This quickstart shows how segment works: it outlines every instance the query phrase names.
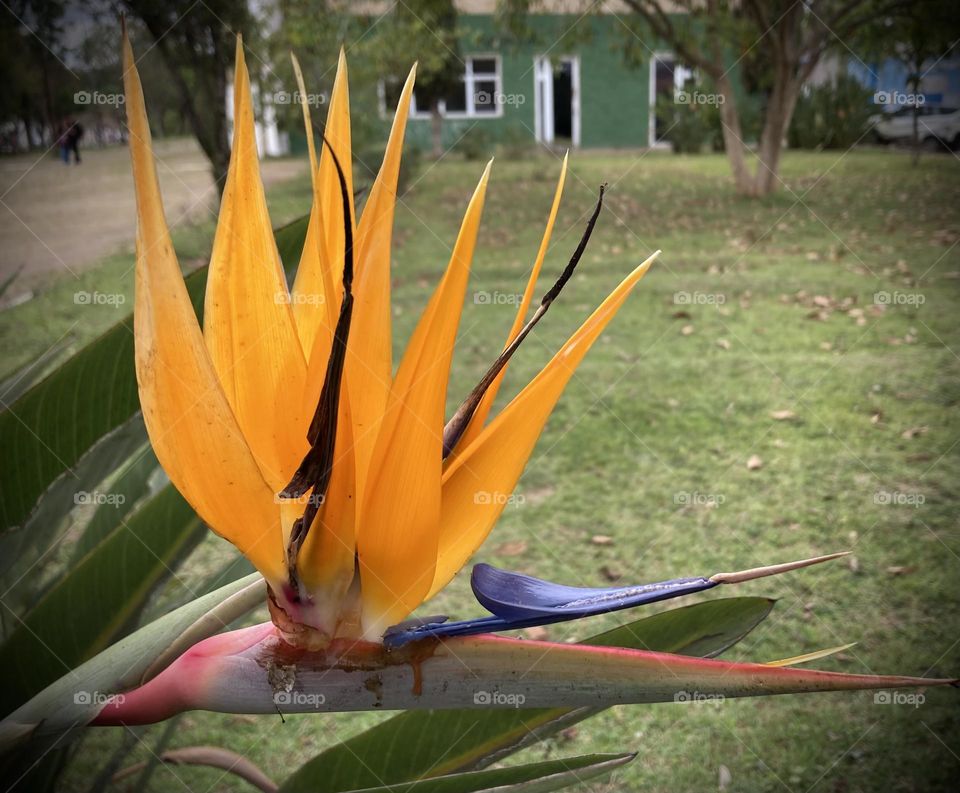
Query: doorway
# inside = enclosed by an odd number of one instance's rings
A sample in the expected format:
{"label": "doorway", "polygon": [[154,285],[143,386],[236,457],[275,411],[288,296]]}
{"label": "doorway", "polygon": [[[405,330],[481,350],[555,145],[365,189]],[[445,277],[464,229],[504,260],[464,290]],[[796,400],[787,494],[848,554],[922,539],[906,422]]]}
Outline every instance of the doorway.
{"label": "doorway", "polygon": [[669,132],[669,122],[658,114],[656,105],[658,100],[670,102],[676,101],[677,93],[683,90],[687,82],[693,79],[695,73],[679,61],[670,53],[655,53],[650,62],[649,147],[666,147],[670,145],[667,136]]}
{"label": "doorway", "polygon": [[547,56],[538,56],[534,59],[535,133],[537,141],[546,144],[563,144],[575,148],[580,146],[580,110],[579,91],[580,83],[579,60],[576,56],[566,56],[554,58]]}

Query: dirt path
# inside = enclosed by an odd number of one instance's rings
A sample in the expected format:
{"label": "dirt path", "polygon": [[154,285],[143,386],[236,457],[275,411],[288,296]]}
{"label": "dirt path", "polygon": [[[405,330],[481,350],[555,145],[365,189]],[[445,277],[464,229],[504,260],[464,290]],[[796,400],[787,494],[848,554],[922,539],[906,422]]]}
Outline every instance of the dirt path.
{"label": "dirt path", "polygon": [[[0,285],[20,269],[19,275],[3,300],[5,304],[61,274],[76,273],[123,247],[132,244],[135,225],[135,202],[127,147],[82,151],[82,164],[66,166],[52,152],[42,157],[35,154],[0,159]],[[156,145],[157,164],[168,221],[172,226],[199,218],[216,209],[217,199],[207,162],[193,139],[160,140]],[[305,160],[266,160],[262,167],[266,185],[291,178],[306,170]]]}

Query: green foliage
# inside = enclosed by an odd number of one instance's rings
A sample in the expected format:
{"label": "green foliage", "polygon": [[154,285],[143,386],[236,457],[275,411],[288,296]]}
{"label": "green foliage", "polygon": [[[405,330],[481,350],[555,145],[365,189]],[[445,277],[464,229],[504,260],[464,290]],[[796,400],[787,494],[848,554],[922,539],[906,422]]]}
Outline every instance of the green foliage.
{"label": "green foliage", "polygon": [[854,78],[848,75],[841,75],[833,82],[809,88],[798,100],[788,137],[791,147],[815,149],[848,149],[862,139],[870,116],[876,110],[876,106],[871,104],[871,92],[866,89]]}
{"label": "green foliage", "polygon": [[489,158],[493,150],[493,139],[488,131],[480,127],[474,127],[467,132],[459,139],[454,148],[466,161],[475,162]]}
{"label": "green foliage", "polygon": [[706,144],[713,139],[715,114],[710,106],[699,104],[681,104],[676,102],[672,96],[663,95],[658,98],[656,104],[657,119],[662,121],[666,130],[665,137],[670,143],[673,151],[678,154],[696,154],[702,152]]}
{"label": "green foliage", "polygon": [[498,143],[499,156],[508,161],[518,161],[528,157],[536,150],[536,146],[532,143],[528,130],[514,125],[507,125]]}
{"label": "green foliage", "polygon": [[131,626],[158,584],[166,578],[207,530],[190,507],[170,485],[121,522],[72,567],[67,574],[25,614],[18,616],[16,626],[0,647],[0,674],[6,682],[0,695],[0,711],[8,713],[65,673],[105,648]]}

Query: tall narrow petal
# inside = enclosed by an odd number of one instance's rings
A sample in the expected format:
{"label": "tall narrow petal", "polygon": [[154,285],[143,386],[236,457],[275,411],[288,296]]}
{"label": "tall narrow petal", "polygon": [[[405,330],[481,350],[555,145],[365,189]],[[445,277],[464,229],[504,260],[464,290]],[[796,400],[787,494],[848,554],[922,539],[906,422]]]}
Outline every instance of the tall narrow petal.
{"label": "tall narrow petal", "polygon": [[141,406],[154,451],[176,487],[214,530],[237,546],[273,585],[282,579],[283,563],[278,515],[270,488],[263,479],[218,380],[187,293],[165,221],[153,157],[150,134],[141,87],[128,39],[123,46],[126,104],[138,213],[135,314],[136,366]]}
{"label": "tall narrow petal", "polygon": [[[358,482],[363,485],[392,381],[392,353],[390,287],[390,253],[398,179],[406,124],[416,71],[415,66],[410,72],[401,94],[382,164],[371,190],[358,225],[353,328],[348,347],[346,375],[351,401]],[[362,487],[358,492],[358,498],[363,499]]]}
{"label": "tall narrow petal", "polygon": [[314,134],[308,96],[302,70],[295,54],[291,52],[291,60],[299,92],[303,118],[311,172],[311,183],[316,189],[318,165],[314,140]]}
{"label": "tall narrow petal", "polygon": [[466,212],[446,273],[431,298],[406,349],[391,389],[370,467],[358,537],[363,604],[363,625],[366,636],[378,637],[386,627],[401,620],[417,607],[429,590],[434,577],[441,504],[442,444],[446,390],[452,355],[492,161],[487,166]]}
{"label": "tall narrow petal", "polygon": [[323,134],[327,142],[321,149],[314,193],[314,203],[308,227],[307,239],[292,291],[293,310],[304,351],[311,358],[314,345],[326,343],[319,350],[322,360],[318,375],[321,382],[311,380],[308,387],[311,393],[318,393],[322,384],[323,370],[341,299],[340,280],[344,246],[344,222],[338,174],[329,150],[332,146],[343,169],[350,198],[350,222],[354,223],[351,135],[348,78],[345,53],[341,50]]}
{"label": "tall narrow petal", "polygon": [[465,448],[444,473],[438,556],[435,576],[429,596],[433,595],[449,582],[483,542],[503,510],[509,496],[513,491],[549,415],[579,363],[657,256],[658,251],[632,272],[604,301],[570,338],[547,365],[469,446]]}
{"label": "tall narrow petal", "polygon": [[[526,317],[535,293],[537,281],[548,249],[563,192],[568,162],[568,153],[563,160],[561,171],[550,212],[538,252],[512,326],[503,348],[508,348],[524,326]],[[507,366],[504,367],[484,394],[458,445],[461,450],[467,448],[483,429],[502,382]],[[455,457],[456,451],[448,460],[449,465]]]}
{"label": "tall narrow petal", "polygon": [[212,252],[205,304],[204,334],[214,366],[234,413],[268,483],[276,491],[284,486],[308,448],[305,436],[309,418],[304,409],[302,397],[305,382],[306,366],[293,318],[285,279],[273,234],[260,175],[250,85],[241,42],[238,37],[235,74],[233,148]]}
{"label": "tall narrow petal", "polygon": [[324,503],[306,540],[300,555],[301,577],[306,588],[314,597],[314,614],[307,617],[310,623],[332,633],[336,628],[336,621],[341,612],[341,606],[355,575],[356,545],[356,513],[357,503],[354,450],[349,399],[344,394],[341,399],[332,473]]}

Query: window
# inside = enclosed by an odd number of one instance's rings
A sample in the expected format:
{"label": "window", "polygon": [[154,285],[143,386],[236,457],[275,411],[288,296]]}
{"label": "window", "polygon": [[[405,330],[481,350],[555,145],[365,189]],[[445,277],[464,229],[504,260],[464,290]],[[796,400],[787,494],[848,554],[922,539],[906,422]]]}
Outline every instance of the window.
{"label": "window", "polygon": [[[415,89],[411,104],[411,118],[429,118],[435,100],[443,118],[499,118],[503,113],[500,60],[497,55],[475,55],[464,57],[463,71],[458,77],[456,85],[439,96],[430,95],[421,86]],[[382,114],[387,114],[387,109],[396,106],[402,84],[398,79],[381,81],[380,92]]]}

